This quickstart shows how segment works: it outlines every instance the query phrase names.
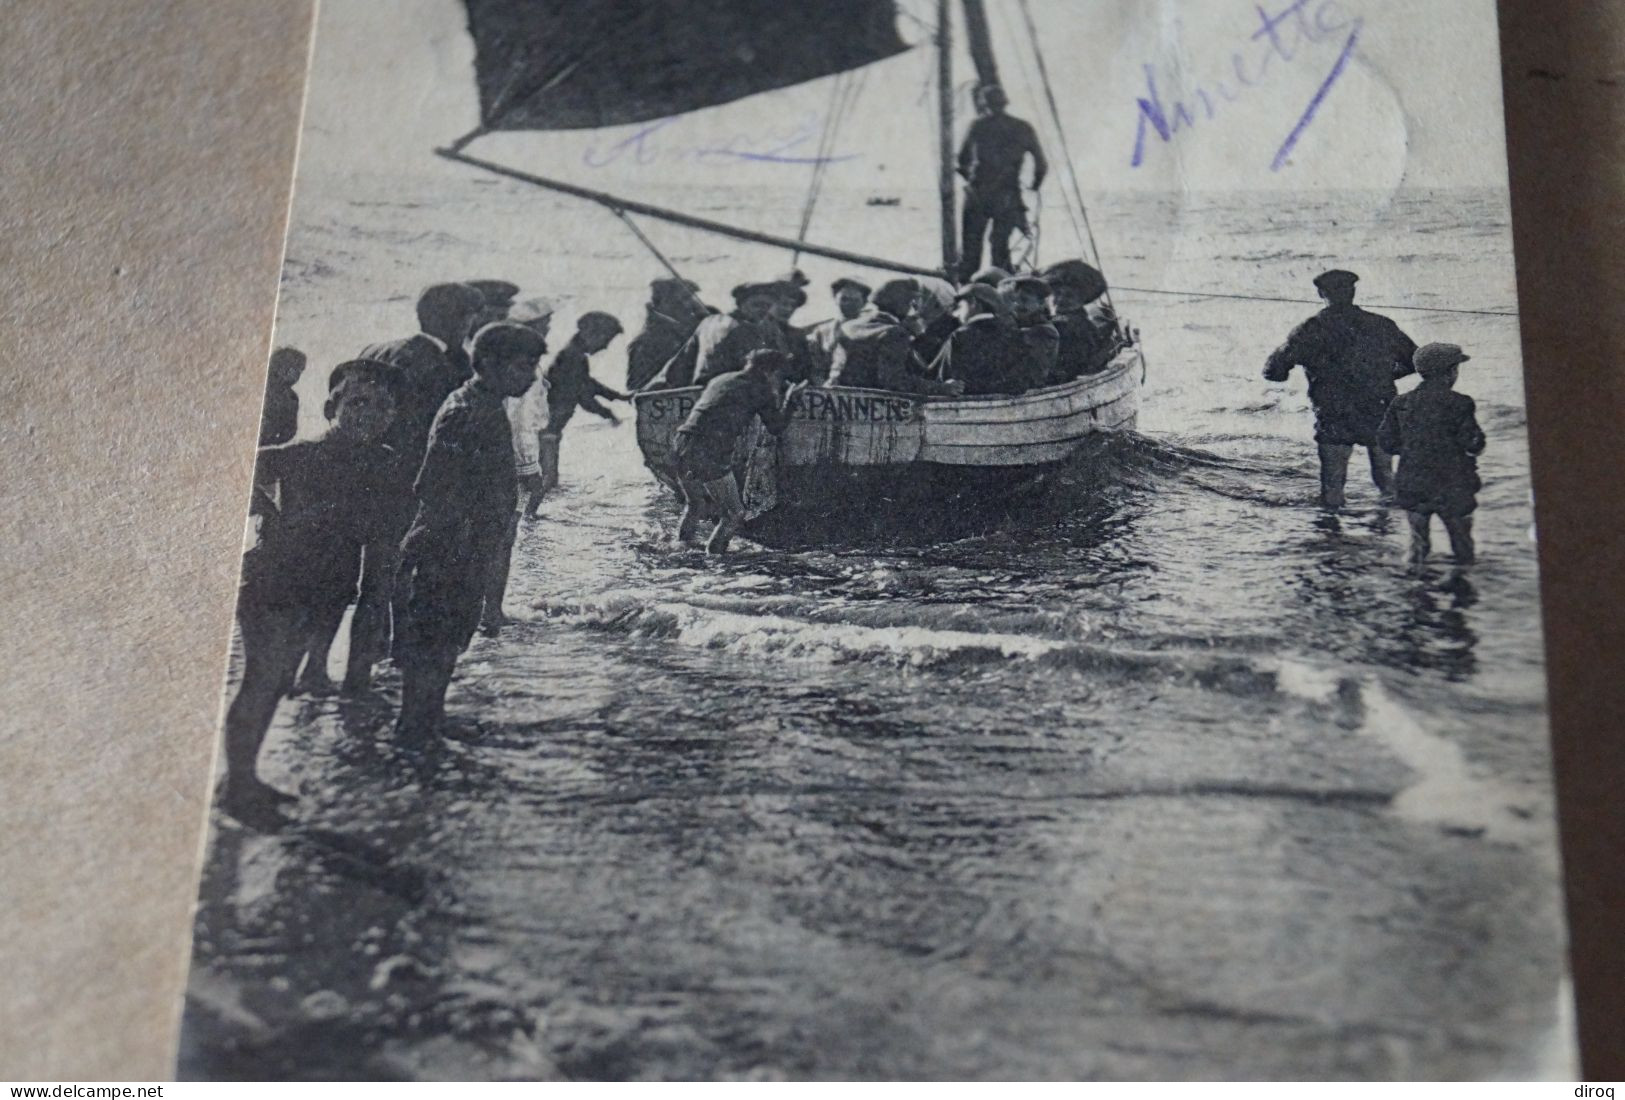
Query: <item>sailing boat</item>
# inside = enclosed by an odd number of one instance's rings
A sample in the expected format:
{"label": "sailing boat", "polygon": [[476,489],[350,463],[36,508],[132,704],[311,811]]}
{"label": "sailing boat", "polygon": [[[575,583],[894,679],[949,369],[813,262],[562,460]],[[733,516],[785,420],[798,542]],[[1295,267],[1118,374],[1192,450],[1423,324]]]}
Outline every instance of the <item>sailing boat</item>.
{"label": "sailing boat", "polygon": [[[959,258],[954,178],[953,30],[950,0],[936,0],[938,173],[942,268],[934,270],[717,222],[524,172],[467,153],[472,141],[495,131],[598,128],[659,119],[883,62],[909,49],[898,35],[894,0],[613,0],[466,0],[483,121],[477,130],[436,153],[454,161],[602,205],[621,219],[675,276],[678,272],[630,218],[634,213],[738,239],[904,274],[954,278]],[[1070,382],[1012,396],[945,397],[843,387],[809,389],[796,398],[788,428],[776,439],[757,428],[736,449],[735,465],[750,518],[796,513],[828,518],[850,510],[855,500],[881,500],[890,505],[985,497],[1040,478],[1072,457],[1094,433],[1134,429],[1145,365],[1134,331],[1119,325],[1119,347],[1104,369]],[[675,490],[674,436],[700,394],[697,386],[638,393],[635,398],[637,439],[647,466],[659,480]],[[983,0],[961,0],[967,39],[979,84],[1000,82]],[[1071,192],[1064,197],[1087,228],[1087,213],[1067,154]],[[1026,1],[1019,0],[1047,91],[1048,79]],[[1056,137],[1066,149],[1054,95],[1046,96]],[[1091,231],[1086,238],[1096,267],[1100,266]]]}

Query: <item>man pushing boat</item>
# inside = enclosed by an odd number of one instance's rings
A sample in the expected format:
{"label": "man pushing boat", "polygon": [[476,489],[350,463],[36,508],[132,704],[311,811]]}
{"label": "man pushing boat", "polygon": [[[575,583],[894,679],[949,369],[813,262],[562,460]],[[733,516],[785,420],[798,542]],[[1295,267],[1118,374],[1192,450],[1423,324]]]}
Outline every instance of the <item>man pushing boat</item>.
{"label": "man pushing boat", "polygon": [[757,417],[774,436],[782,433],[788,422],[790,406],[807,383],[798,381],[780,396],[784,375],[791,365],[788,355],[776,350],[758,349],[747,354],[744,369],[713,377],[676,433],[674,456],[685,507],[679,528],[679,540],[687,545],[697,538],[701,510],[709,500],[721,514],[706,547],[709,553],[725,554],[732,538],[745,522],[745,505],[732,467],[735,447]]}

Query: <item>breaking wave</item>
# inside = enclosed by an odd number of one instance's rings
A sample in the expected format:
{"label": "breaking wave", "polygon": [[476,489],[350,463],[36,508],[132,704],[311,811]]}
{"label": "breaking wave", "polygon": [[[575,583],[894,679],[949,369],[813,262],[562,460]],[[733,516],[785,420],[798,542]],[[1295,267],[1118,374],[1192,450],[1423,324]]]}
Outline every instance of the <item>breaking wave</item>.
{"label": "breaking wave", "polygon": [[599,600],[545,603],[534,609],[539,620],[707,651],[722,651],[742,660],[766,658],[828,664],[855,663],[914,670],[951,671],[955,669],[1022,664],[1064,671],[1101,674],[1115,680],[1152,681],[1191,685],[1235,695],[1260,696],[1299,691],[1292,665],[1271,656],[1221,650],[1162,650],[1016,632],[959,629],[898,621],[884,624],[885,615],[870,615],[872,622],[818,621],[782,613],[796,600],[750,601],[760,607],[764,601],[777,610],[747,612],[720,599],[701,602],[644,602],[632,597],[610,597]]}

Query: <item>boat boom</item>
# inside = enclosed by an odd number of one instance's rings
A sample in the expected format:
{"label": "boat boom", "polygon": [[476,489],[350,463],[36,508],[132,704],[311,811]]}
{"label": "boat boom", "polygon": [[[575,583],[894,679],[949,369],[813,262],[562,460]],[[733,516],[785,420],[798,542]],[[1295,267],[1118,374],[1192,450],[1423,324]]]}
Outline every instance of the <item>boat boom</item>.
{"label": "boat boom", "polygon": [[846,262],[870,268],[926,277],[942,277],[943,271],[834,248],[798,241],[791,238],[751,230],[612,195],[607,193],[547,178],[466,154],[456,147],[446,147],[434,150],[441,157],[535,186],[597,203],[617,212],[635,213],[680,225],[737,239]]}

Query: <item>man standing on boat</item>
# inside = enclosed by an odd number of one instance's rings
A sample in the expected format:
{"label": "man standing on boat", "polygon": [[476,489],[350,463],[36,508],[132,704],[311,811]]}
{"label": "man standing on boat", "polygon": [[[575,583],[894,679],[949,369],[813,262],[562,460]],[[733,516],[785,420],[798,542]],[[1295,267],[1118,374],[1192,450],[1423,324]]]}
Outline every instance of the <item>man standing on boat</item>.
{"label": "man standing on boat", "polygon": [[1049,168],[1032,125],[1005,113],[1008,98],[1000,86],[986,85],[978,91],[978,101],[985,110],[971,125],[958,154],[957,171],[967,182],[962,220],[960,273],[963,281],[970,281],[980,267],[983,243],[991,225],[990,263],[1006,271],[1011,271],[1010,237],[1017,231],[1027,231],[1027,217],[1021,191],[1021,170],[1026,156],[1033,157],[1032,190],[1039,190]]}
{"label": "man standing on boat", "polygon": [[1373,481],[1385,498],[1393,492],[1392,458],[1379,444],[1378,429],[1398,391],[1394,381],[1412,373],[1417,344],[1391,320],[1354,306],[1356,273],[1332,269],[1313,280],[1326,305],[1321,312],[1301,323],[1269,358],[1262,374],[1268,382],[1286,382],[1294,366],[1304,367],[1316,420],[1315,437],[1319,449],[1322,505],[1330,510],[1342,507],[1348,465],[1355,445],[1367,448]]}

